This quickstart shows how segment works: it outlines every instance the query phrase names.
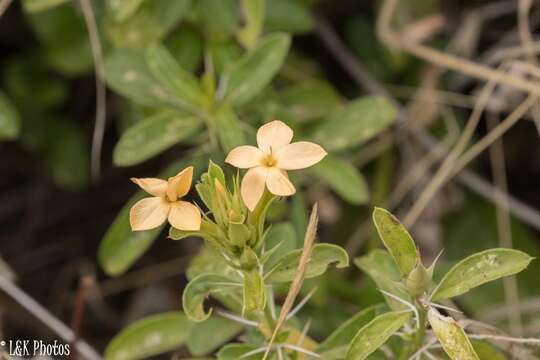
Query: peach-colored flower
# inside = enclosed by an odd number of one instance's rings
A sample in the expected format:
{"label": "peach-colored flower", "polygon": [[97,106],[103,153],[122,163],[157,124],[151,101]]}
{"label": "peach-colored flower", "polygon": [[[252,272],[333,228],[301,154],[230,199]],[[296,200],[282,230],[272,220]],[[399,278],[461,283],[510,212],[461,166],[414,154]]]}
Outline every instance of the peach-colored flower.
{"label": "peach-colored flower", "polygon": [[291,143],[293,136],[293,130],[280,120],[275,120],[260,127],[257,133],[257,141],[258,147],[246,145],[237,147],[230,152],[225,161],[233,166],[244,169],[249,169],[242,180],[241,189],[241,195],[247,207],[253,211],[263,194],[266,185],[270,193],[280,196],[289,196],[295,193],[295,187],[289,180],[286,171],[306,168],[319,162],[327,155],[326,151],[319,145],[304,141]]}
{"label": "peach-colored flower", "polygon": [[189,192],[192,183],[193,171],[193,167],[189,166],[177,174],[177,175],[166,180],[154,178],[132,178],[131,180],[153,197],[146,198],[139,201],[130,209],[130,223],[133,231],[147,230],[155,228],[163,224],[167,219],[172,226],[178,229],[186,231],[196,231],[200,229],[201,221],[201,215],[199,209],[194,205],[188,202],[179,200]]}

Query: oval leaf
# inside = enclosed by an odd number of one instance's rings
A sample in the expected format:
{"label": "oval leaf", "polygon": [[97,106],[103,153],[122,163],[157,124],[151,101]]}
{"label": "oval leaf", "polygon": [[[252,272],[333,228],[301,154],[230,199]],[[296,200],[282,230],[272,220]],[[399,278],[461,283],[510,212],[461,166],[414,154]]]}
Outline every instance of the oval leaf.
{"label": "oval leaf", "polygon": [[398,330],[410,319],[412,313],[402,312],[389,312],[378,316],[361,328],[355,336],[351,343],[346,356],[345,360],[361,360],[365,359],[374,352],[381,346]]}
{"label": "oval leaf", "polygon": [[20,132],[20,118],[18,113],[15,107],[9,98],[0,90],[0,140],[9,140],[14,139],[18,137]]}
{"label": "oval leaf", "polygon": [[479,360],[478,356],[462,328],[456,323],[454,319],[440,315],[436,310],[430,309],[428,312],[428,320],[437,338],[448,356],[453,360]]}
{"label": "oval leaf", "polygon": [[203,96],[203,92],[197,79],[192,74],[181,68],[179,64],[165,47],[161,45],[152,45],[146,51],[146,60],[151,73],[161,85],[167,89],[167,91],[176,96],[178,101],[183,104],[188,108],[196,106],[200,103]]}
{"label": "oval leaf", "polygon": [[129,166],[137,164],[150,158],[156,155],[175,144],[190,137],[201,127],[202,123],[197,118],[171,110],[167,110],[158,113],[137,123],[125,131],[115,147],[113,158],[115,165],[122,166]]}
{"label": "oval leaf", "polygon": [[[206,321],[195,324],[191,330],[189,337],[187,341],[187,346],[191,354],[198,356],[208,354],[214,351],[222,345],[228,342],[239,334],[243,330],[243,326],[241,324],[225,318],[217,316],[212,316]],[[212,337],[208,335],[212,333]]]}
{"label": "oval leaf", "polygon": [[499,248],[488,250],[474,254],[464,259],[452,267],[446,274],[438,286],[432,294],[431,298],[435,301],[449,298],[463,294],[473,288],[483,284],[500,278],[518,273],[527,267],[533,258],[521,251],[511,249]]}
{"label": "oval leaf", "polygon": [[120,333],[114,337],[105,350],[105,359],[110,360],[130,360],[141,359],[176,349],[184,344],[191,330],[191,324],[185,315],[179,312],[172,312],[152,316],[138,321],[127,327]]}
{"label": "oval leaf", "polygon": [[[305,278],[312,278],[323,274],[331,263],[336,263],[336,268],[343,268],[349,265],[349,260],[348,255],[344,249],[336,245],[326,244],[318,244],[314,245],[309,263],[306,270]],[[302,251],[302,249],[296,249],[286,254],[283,258],[265,277],[267,283],[289,282],[293,280],[296,274]]]}
{"label": "oval leaf", "polygon": [[243,131],[239,120],[235,112],[231,108],[230,106],[225,105],[216,112],[214,121],[218,138],[222,148],[226,153],[236,147],[246,143],[245,135]]}
{"label": "oval leaf", "polygon": [[281,67],[286,56],[290,45],[290,36],[286,34],[273,34],[267,36],[260,41],[255,48],[242,57],[232,68],[228,76],[227,97],[230,101],[236,105],[240,105],[246,103],[260,93],[263,89],[272,79]]}
{"label": "oval leaf", "polygon": [[379,97],[364,97],[350,103],[341,109],[335,112],[316,130],[315,137],[318,143],[322,145],[325,149],[334,151],[343,150],[347,148],[360,145],[364,143],[388,128],[394,122],[396,115],[396,110],[392,103],[386,99]]}
{"label": "oval leaf", "polygon": [[230,344],[225,346],[218,352],[217,356],[217,360],[236,360],[240,359],[249,360],[261,360],[263,357],[263,352],[259,353],[249,356],[243,356],[246,354],[256,349],[254,346],[246,344]]}
{"label": "oval leaf", "polygon": [[263,278],[258,269],[253,270],[244,272],[243,293],[243,306],[244,310],[248,313],[258,310],[264,310],[266,303],[266,297],[265,286]]}
{"label": "oval leaf", "polygon": [[416,246],[411,236],[402,224],[391,213],[384,209],[380,208],[375,208],[373,215],[373,220],[380,238],[394,259],[399,269],[402,276],[405,277],[413,270],[416,265],[418,257]]}
{"label": "oval leaf", "polygon": [[215,274],[201,274],[190,281],[184,290],[182,299],[184,312],[192,320],[196,322],[201,322],[207,320],[211,314],[212,310],[211,308],[209,312],[205,312],[203,304],[205,299],[214,291],[218,291],[222,292],[228,289],[242,289],[242,283],[235,283],[227,277]]}
{"label": "oval leaf", "polygon": [[385,306],[381,305],[375,305],[362,310],[344,323],[319,345],[316,352],[320,354],[325,358],[340,359],[345,357],[348,346],[360,329],[375,318]]}
{"label": "oval leaf", "polygon": [[[407,301],[410,301],[410,295],[396,285],[399,284],[400,276],[399,270],[391,256],[387,251],[381,249],[377,249],[370,252],[368,255],[355,259],[354,262],[358,267],[369,275],[375,282],[378,288]],[[392,310],[402,310],[407,308],[407,306],[400,302],[384,294],[383,294],[389,306]]]}
{"label": "oval leaf", "polygon": [[328,156],[310,170],[331,188],[340,196],[349,203],[357,205],[366,203],[369,197],[367,184],[360,171],[349,162],[332,156]]}

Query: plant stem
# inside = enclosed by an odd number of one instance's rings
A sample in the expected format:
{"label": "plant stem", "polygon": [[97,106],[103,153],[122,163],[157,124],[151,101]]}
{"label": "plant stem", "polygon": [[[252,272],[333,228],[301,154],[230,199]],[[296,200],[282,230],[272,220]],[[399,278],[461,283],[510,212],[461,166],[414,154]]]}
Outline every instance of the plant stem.
{"label": "plant stem", "polygon": [[407,360],[414,354],[423,346],[425,338],[426,332],[427,311],[420,303],[418,299],[416,299],[415,304],[418,312],[419,318],[419,327],[415,333],[409,345],[410,346],[405,347],[403,352],[401,353],[400,360]]}

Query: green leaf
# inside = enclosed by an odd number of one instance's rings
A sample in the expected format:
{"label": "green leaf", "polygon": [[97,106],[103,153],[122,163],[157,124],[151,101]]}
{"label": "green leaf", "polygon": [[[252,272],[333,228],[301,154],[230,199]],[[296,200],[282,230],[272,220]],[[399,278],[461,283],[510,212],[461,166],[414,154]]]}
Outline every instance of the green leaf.
{"label": "green leaf", "polygon": [[252,99],[257,95],[270,83],[272,79],[280,69],[288,52],[291,40],[289,35],[279,33],[266,36],[259,41],[256,47],[251,50],[246,54],[233,66],[228,75],[227,82],[227,91],[226,96],[234,105],[241,105],[246,103]]}
{"label": "green leaf", "polygon": [[364,204],[369,200],[368,187],[366,181],[360,171],[348,161],[336,157],[328,156],[317,165],[310,169],[313,173],[345,200],[350,203],[355,205]]}
{"label": "green leaf", "polygon": [[355,336],[351,343],[346,355],[345,360],[361,360],[365,359],[380,347],[397,331],[410,319],[412,313],[400,311],[401,312],[389,312],[378,316],[362,327]]}
{"label": "green leaf", "polygon": [[450,269],[446,274],[432,294],[431,299],[435,301],[454,297],[466,293],[471,289],[479,286],[483,284],[500,278],[518,273],[525,269],[533,259],[525,253],[517,250],[501,248],[496,249],[491,249],[474,254],[464,259]]}
{"label": "green leaf", "polygon": [[113,159],[115,165],[122,166],[129,166],[137,164],[146,160],[160,153],[173,145],[182,141],[193,135],[202,125],[201,121],[195,117],[171,110],[165,110],[139,122],[125,131],[119,140],[114,150]]}
{"label": "green leaf", "polygon": [[263,358],[263,353],[260,353],[253,355],[245,357],[243,355],[252,351],[256,349],[253,345],[243,344],[228,344],[219,351],[217,355],[217,360],[236,360],[240,359],[247,360],[259,360]]}
{"label": "green leaf", "polygon": [[287,107],[288,113],[290,113],[291,121],[298,122],[304,122],[326,116],[334,111],[340,105],[341,101],[340,95],[329,83],[318,80],[309,80],[287,87],[280,91],[278,95],[281,103]]}
{"label": "green leaf", "polygon": [[265,287],[264,280],[258,268],[256,268],[250,271],[244,271],[243,288],[243,307],[246,313],[248,314],[257,310],[263,310],[266,305],[266,292]]}
{"label": "green leaf", "polygon": [[134,14],[140,7],[144,0],[106,0],[107,9],[111,15],[115,22],[121,22],[125,20]]}
{"label": "green leaf", "polygon": [[218,110],[215,115],[214,122],[216,128],[215,131],[217,134],[219,141],[224,152],[227,153],[234,148],[238,146],[243,145],[246,143],[245,135],[242,129],[238,118],[233,109],[229,106],[225,105]]}
{"label": "green leaf", "polygon": [[[337,268],[343,268],[349,265],[349,260],[348,255],[344,249],[336,245],[323,243],[325,244],[315,244],[312,251],[311,258],[307,267],[305,275],[306,280],[323,274],[327,269],[330,264],[335,263]],[[302,249],[296,249],[286,254],[283,258],[265,277],[267,283],[291,282],[294,279],[298,266],[302,251]]]}
{"label": "green leaf", "polygon": [[[98,252],[98,259],[101,266],[109,276],[117,276],[125,273],[134,262],[141,257],[154,241],[163,228],[162,227],[147,231],[132,231],[130,226],[129,217],[130,208],[139,200],[147,196],[143,191],[138,191],[135,195],[130,198],[115,218],[101,241]],[[157,176],[160,178],[167,178],[176,174],[180,170],[189,165],[193,165],[195,169],[194,177],[198,176],[198,170],[206,159],[202,157],[194,157],[175,162]]]}
{"label": "green leaf", "polygon": [[434,333],[448,356],[453,360],[479,360],[478,356],[462,328],[456,323],[454,319],[440,315],[436,310],[430,309],[428,312],[428,319]]}
{"label": "green leaf", "polygon": [[24,10],[31,13],[36,12],[38,12],[50,9],[69,1],[70,0],[23,0],[23,2]]}
{"label": "green leaf", "polygon": [[77,125],[69,121],[64,121],[55,119],[47,125],[48,133],[44,150],[48,165],[53,179],[56,184],[66,189],[74,191],[83,189],[87,186],[90,180],[90,152],[86,137],[81,128]]}
{"label": "green leaf", "polygon": [[204,309],[204,300],[213,292],[225,292],[229,289],[236,290],[241,289],[242,285],[241,283],[236,283],[229,278],[221,275],[213,274],[201,274],[190,281],[184,290],[182,299],[184,312],[192,320],[196,322],[201,322],[206,320],[211,316],[212,308],[206,313]]}
{"label": "green leaf", "polygon": [[[355,259],[354,262],[360,269],[368,274],[375,282],[378,288],[394,295],[406,301],[410,301],[410,296],[396,285],[400,280],[400,275],[399,270],[390,254],[386,251],[381,249],[377,249],[370,252],[368,255]],[[407,308],[404,304],[388,296],[383,294],[390,308],[394,310],[402,310]]]}
{"label": "green leaf", "polygon": [[265,25],[265,29],[269,32],[282,31],[292,33],[303,33],[311,31],[314,25],[314,21],[310,12],[304,7],[296,1],[284,0],[268,0],[267,3]]}
{"label": "green leaf", "polygon": [[472,344],[475,352],[478,356],[480,360],[508,360],[504,353],[495,346],[487,341],[481,341],[477,340],[472,342]]}
{"label": "green leaf", "polygon": [[6,95],[3,91],[0,91],[0,141],[5,140],[10,140],[15,139],[19,136],[20,132],[21,122],[19,114],[17,110],[12,102]]}
{"label": "green leaf", "polygon": [[197,0],[196,4],[199,15],[203,21],[206,30],[214,37],[226,37],[226,35],[232,35],[236,30],[239,23],[239,13],[237,3],[235,0]]}
{"label": "green leaf", "polygon": [[199,67],[202,61],[204,41],[201,34],[190,28],[185,28],[183,27],[173,32],[165,41],[165,44],[173,56],[179,63],[181,67],[187,71],[192,72],[196,71]]}
{"label": "green leaf", "polygon": [[189,0],[162,0],[158,1],[145,1],[141,4],[137,4],[137,10],[127,9],[133,13],[119,21],[115,21],[114,17],[106,23],[106,31],[115,46],[122,48],[143,48],[158,41],[168,34],[187,12],[191,1]]}
{"label": "green leaf", "polygon": [[337,359],[344,358],[349,344],[353,339],[359,330],[378,315],[384,306],[378,305],[374,305],[361,311],[345,322],[339,327],[319,345],[316,352],[320,354],[325,358],[329,357]]}
{"label": "green leaf", "polygon": [[295,229],[291,223],[287,222],[283,222],[281,223],[273,224],[268,231],[264,241],[267,251],[272,251],[271,255],[267,257],[265,252],[265,258],[264,265],[266,269],[270,269],[279,262],[282,257],[287,253],[299,247]]}
{"label": "green leaf", "polygon": [[107,84],[116,92],[141,105],[154,106],[169,106],[175,103],[174,96],[158,83],[151,73],[147,66],[145,57],[143,51],[124,49],[116,49],[105,59],[105,71]]}
{"label": "green leaf", "polygon": [[[59,7],[50,8],[46,11],[29,13],[28,17],[29,23],[38,38],[43,45],[41,49],[43,53],[45,61],[56,70],[68,76],[78,76],[93,70],[93,59],[91,47],[88,39],[88,35],[83,16],[78,12],[73,4],[64,4]],[[44,3],[48,1],[40,1]]]}
{"label": "green leaf", "polygon": [[262,31],[265,15],[266,0],[241,0],[242,11],[244,16],[244,27],[237,31],[237,35],[239,42],[243,44],[247,48],[252,48],[256,43]]}
{"label": "green leaf", "polygon": [[411,236],[402,224],[391,213],[384,209],[380,208],[375,208],[373,212],[373,220],[378,233],[383,243],[394,259],[399,269],[402,276],[405,277],[414,269],[417,263],[418,257],[416,246]]}
{"label": "green leaf", "polygon": [[187,346],[191,354],[198,356],[211,353],[217,349],[223,344],[228,342],[237,336],[243,329],[242,325],[229,319],[217,316],[211,316],[209,319],[201,323],[195,324],[191,330],[189,337],[187,341]]}
{"label": "green leaf", "polygon": [[316,129],[315,136],[316,142],[322,145],[326,150],[335,151],[344,150],[351,147],[361,145],[387,129],[395,120],[397,111],[391,102],[382,97],[373,97],[369,96],[358,99],[352,102],[335,112]]}
{"label": "green leaf", "polygon": [[105,350],[105,360],[130,360],[141,359],[173,350],[182,346],[188,338],[191,328],[191,324],[188,320],[185,315],[180,312],[171,312],[148,317],[138,321],[129,326],[113,338]]}
{"label": "green leaf", "polygon": [[200,103],[203,96],[202,89],[197,79],[192,74],[181,68],[168,50],[162,45],[156,44],[146,49],[146,60],[150,71],[160,84],[170,93],[176,97],[178,102],[189,108],[195,107]]}

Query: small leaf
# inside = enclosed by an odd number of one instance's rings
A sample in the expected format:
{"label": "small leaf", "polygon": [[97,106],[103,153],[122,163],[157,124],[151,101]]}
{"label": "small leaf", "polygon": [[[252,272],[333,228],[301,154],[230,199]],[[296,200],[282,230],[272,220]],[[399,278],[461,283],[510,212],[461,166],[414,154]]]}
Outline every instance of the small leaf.
{"label": "small leaf", "polygon": [[215,122],[217,136],[224,152],[227,153],[234,148],[246,143],[245,135],[240,125],[239,119],[234,111],[231,107],[225,105],[218,110],[215,115]]}
{"label": "small leaf", "polygon": [[446,274],[432,294],[431,299],[434,301],[451,298],[466,293],[471,289],[486,283],[500,278],[518,273],[525,269],[533,259],[525,253],[517,250],[501,248],[496,249],[491,249],[471,255],[452,267]]}
{"label": "small leaf", "polygon": [[401,275],[405,277],[413,270],[416,265],[418,258],[416,246],[411,236],[402,224],[391,213],[384,209],[380,208],[375,208],[373,214],[373,220],[379,235],[383,243],[394,259],[400,270]]}
{"label": "small leaf", "polygon": [[267,3],[265,25],[265,30],[271,32],[280,31],[292,33],[304,33],[312,30],[314,23],[313,18],[309,10],[297,2],[288,0],[268,0]]}
{"label": "small leaf", "polygon": [[171,110],[166,110],[158,113],[137,123],[126,131],[124,133],[118,142],[114,150],[113,160],[115,165],[122,166],[129,166],[137,164],[146,160],[160,153],[173,145],[182,141],[193,135],[202,125],[201,121],[195,117]]}
{"label": "small leaf", "polygon": [[232,68],[227,79],[227,91],[226,96],[234,105],[241,105],[246,103],[260,93],[270,82],[282,66],[289,49],[290,43],[290,36],[286,34],[273,34],[267,36],[260,40],[256,47],[243,56]]}
{"label": "small leaf", "polygon": [[204,322],[195,324],[191,330],[189,337],[187,341],[187,346],[191,354],[198,356],[211,353],[220,347],[220,346],[234,338],[243,330],[243,326],[236,322],[219,316],[213,316]]}
{"label": "small leaf", "polygon": [[266,294],[264,281],[262,276],[260,273],[258,268],[250,271],[244,271],[243,294],[243,306],[246,313],[250,313],[257,310],[263,310],[266,305]]}
{"label": "small leaf", "polygon": [[262,352],[254,355],[248,356],[243,356],[257,348],[252,345],[244,344],[228,344],[219,351],[217,355],[217,360],[236,360],[240,359],[245,360],[260,360],[264,357]]}
{"label": "small leaf", "polygon": [[281,223],[273,224],[268,231],[264,242],[265,246],[268,250],[267,252],[272,250],[272,254],[268,257],[266,252],[265,257],[264,265],[266,269],[270,269],[281,260],[284,255],[293,250],[298,248],[299,246],[295,229],[291,223],[287,222],[283,222]]}
{"label": "small leaf", "polygon": [[203,53],[204,40],[201,34],[190,28],[182,27],[175,31],[165,40],[165,44],[173,56],[179,63],[182,68],[189,72],[193,72],[198,69],[202,61]]}
{"label": "small leaf", "polygon": [[374,319],[384,306],[378,305],[374,305],[359,312],[340,326],[319,345],[316,352],[322,355],[323,358],[330,357],[338,359],[340,358],[344,358],[349,344],[353,339],[359,330],[369,322]]}
{"label": "small leaf", "polygon": [[389,312],[378,316],[362,327],[355,336],[351,343],[346,355],[345,360],[361,360],[365,359],[380,347],[397,331],[410,319],[412,313],[400,311],[401,312]]}
{"label": "small leaf", "polygon": [[184,312],[192,320],[196,322],[201,322],[206,320],[210,317],[212,310],[205,312],[204,307],[204,300],[213,292],[226,292],[228,289],[237,290],[241,289],[242,285],[241,283],[235,283],[229,278],[221,275],[213,274],[201,274],[190,281],[184,290],[182,299]]}
{"label": "small leaf", "polygon": [[[336,245],[323,243],[314,245],[309,263],[308,263],[305,275],[305,279],[316,277],[323,274],[331,263],[336,263],[336,268],[343,268],[349,265],[349,260],[348,255],[344,249]],[[302,249],[296,249],[284,255],[282,260],[266,275],[266,283],[290,282],[294,279],[302,252]]]}
{"label": "small leaf", "polygon": [[135,13],[142,4],[144,0],[106,0],[107,9],[111,15],[115,22],[121,22],[125,20]]}
{"label": "small leaf", "polygon": [[226,37],[223,35],[232,35],[237,29],[239,22],[239,14],[237,1],[233,0],[197,0],[196,5],[200,16],[204,22],[205,30],[215,37]]}
{"label": "small leaf", "polygon": [[4,92],[0,91],[0,140],[10,140],[14,139],[18,137],[20,133],[20,117],[18,112],[11,100],[6,96]]}
{"label": "small leaf", "polygon": [[[375,282],[378,288],[394,295],[406,301],[410,301],[410,296],[396,285],[400,280],[400,275],[399,270],[390,254],[386,251],[381,249],[377,249],[370,252],[368,255],[355,259],[354,262],[358,267],[369,275]],[[402,310],[407,308],[404,304],[388,296],[383,294],[390,308],[394,310]]]}
{"label": "small leaf", "polygon": [[440,315],[436,310],[430,309],[428,312],[428,319],[432,329],[447,355],[453,360],[479,360],[478,356],[462,328],[456,323],[454,319]]}
{"label": "small leaf", "polygon": [[310,170],[345,200],[350,203],[355,205],[367,203],[369,197],[368,192],[368,187],[366,182],[360,171],[349,162],[332,156],[328,156]]}
{"label": "small leaf", "polygon": [[105,71],[107,84],[115,91],[140,105],[155,106],[169,106],[175,103],[174,96],[167,91],[163,86],[159,84],[150,72],[143,52],[138,50],[116,49],[106,57],[105,66]]}
{"label": "small leaf", "polygon": [[364,97],[350,103],[332,114],[328,119],[319,126],[315,133],[315,138],[326,150],[335,151],[344,150],[351,147],[361,145],[388,128],[394,122],[397,112],[394,106],[389,101],[384,98],[378,97]]}
{"label": "small leaf", "polygon": [[334,111],[341,103],[340,95],[329,83],[318,80],[309,80],[282,89],[278,94],[280,102],[286,106],[292,121],[299,122],[305,122],[326,116]]}
{"label": "small leaf", "polygon": [[252,48],[256,43],[262,31],[264,22],[265,14],[266,0],[242,0],[241,3],[245,26],[237,32],[238,40],[247,48]]}
{"label": "small leaf", "polygon": [[169,312],[145,318],[134,323],[126,328],[120,333],[114,337],[105,350],[105,360],[130,360],[141,359],[156,355],[173,350],[182,346],[187,339],[191,329],[191,324],[183,313],[179,312]]}
{"label": "small leaf", "polygon": [[55,7],[69,1],[70,0],[23,0],[23,4],[24,10],[30,13],[38,12],[47,10]]}
{"label": "small leaf", "polygon": [[168,50],[163,45],[155,44],[146,49],[146,60],[150,71],[159,83],[170,93],[176,96],[176,100],[187,108],[191,108],[196,106],[200,103],[203,96],[202,89],[197,79],[192,74],[181,68]]}

